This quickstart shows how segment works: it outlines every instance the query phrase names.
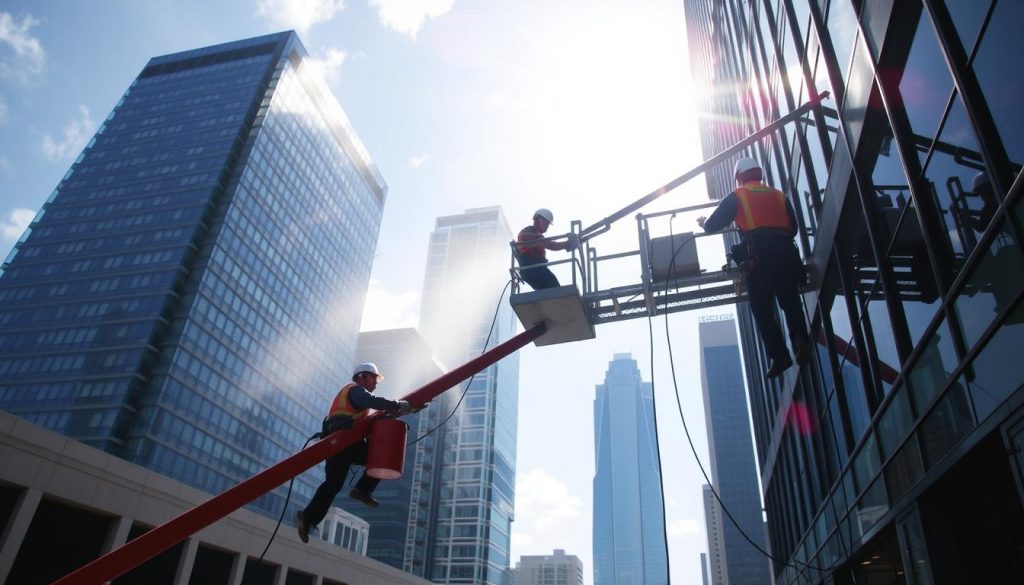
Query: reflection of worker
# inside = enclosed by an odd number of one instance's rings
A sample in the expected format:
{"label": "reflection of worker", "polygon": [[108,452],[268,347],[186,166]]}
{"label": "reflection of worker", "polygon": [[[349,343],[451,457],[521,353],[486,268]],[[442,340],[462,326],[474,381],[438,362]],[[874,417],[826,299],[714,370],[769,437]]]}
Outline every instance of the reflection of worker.
{"label": "reflection of worker", "polygon": [[558,287],[560,283],[547,266],[528,268],[528,266],[547,263],[546,250],[570,250],[579,245],[575,234],[570,234],[568,240],[564,242],[557,242],[546,240],[543,235],[553,221],[553,215],[550,210],[542,208],[535,212],[532,225],[523,228],[518,234],[516,247],[522,278],[535,290]]}
{"label": "reflection of worker", "polygon": [[[413,411],[407,401],[392,401],[372,394],[382,377],[374,363],[361,363],[355,369],[351,382],[339,391],[331,405],[321,438],[337,430],[350,428],[356,420],[366,415],[368,409],[393,410],[406,414]],[[352,464],[366,465],[368,445],[365,437],[326,460],[326,479],[318,488],[308,506],[303,510],[296,513],[296,525],[301,542],[308,542],[309,530],[321,522],[337,494],[342,488]],[[367,476],[365,472],[350,492],[349,496],[372,508],[380,504],[371,496],[380,479]]]}
{"label": "reflection of worker", "polygon": [[792,238],[798,233],[795,212],[783,193],[762,183],[763,171],[753,158],[742,158],[736,163],[734,172],[738,188],[723,199],[710,218],[701,217],[696,221],[706,232],[717,232],[735,222],[747,251],[747,284],[750,306],[760,335],[771,362],[765,378],[777,377],[793,364],[780,328],[772,302],[773,297],[783,310],[798,363],[802,365],[809,359],[811,348],[799,295],[799,283],[801,276],[801,262]]}
{"label": "reflection of worker", "polygon": [[988,226],[994,216],[999,204],[995,196],[991,183],[987,174],[983,172],[977,174],[972,181],[972,194],[979,197],[982,202],[982,208],[975,213],[969,214],[968,221],[972,228],[979,232],[983,232]]}

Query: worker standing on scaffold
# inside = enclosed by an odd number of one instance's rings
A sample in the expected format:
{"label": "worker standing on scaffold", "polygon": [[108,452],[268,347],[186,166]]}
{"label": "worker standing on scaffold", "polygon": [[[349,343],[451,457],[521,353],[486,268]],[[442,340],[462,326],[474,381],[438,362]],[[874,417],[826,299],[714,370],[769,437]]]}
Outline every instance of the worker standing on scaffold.
{"label": "worker standing on scaffold", "polygon": [[557,242],[544,239],[544,234],[553,221],[553,214],[549,209],[541,208],[534,213],[532,224],[522,229],[518,234],[516,247],[518,260],[521,268],[520,272],[521,278],[535,290],[558,287],[559,283],[556,277],[547,266],[528,268],[526,267],[547,263],[546,250],[570,250],[579,246],[576,234],[570,234],[566,242]]}
{"label": "worker standing on scaffold", "polygon": [[[811,347],[799,294],[801,274],[801,261],[793,239],[798,232],[794,209],[783,193],[764,184],[762,169],[756,160],[744,156],[734,166],[734,174],[738,187],[724,198],[709,218],[699,217],[696,222],[707,232],[721,231],[734,221],[741,235],[742,243],[739,253],[746,252],[747,285],[750,307],[761,338],[771,362],[765,377],[771,379],[780,375],[793,364],[773,307],[773,299],[777,301],[784,314],[798,365],[803,365],[810,357]],[[734,252],[734,258],[739,264],[743,259]]]}
{"label": "worker standing on scaffold", "polygon": [[[398,411],[401,415],[415,412],[405,400],[395,401],[372,395],[382,377],[374,363],[364,362],[355,368],[351,383],[346,385],[339,391],[331,405],[328,416],[324,421],[321,439],[338,430],[350,428],[356,420],[365,416],[369,408]],[[368,441],[364,437],[326,460],[326,479],[318,488],[305,510],[296,512],[296,525],[300,541],[308,542],[309,531],[322,521],[334,499],[343,486],[352,464],[366,465],[368,450]],[[378,507],[379,502],[371,495],[380,480],[369,476],[365,472],[348,495],[372,508]]]}

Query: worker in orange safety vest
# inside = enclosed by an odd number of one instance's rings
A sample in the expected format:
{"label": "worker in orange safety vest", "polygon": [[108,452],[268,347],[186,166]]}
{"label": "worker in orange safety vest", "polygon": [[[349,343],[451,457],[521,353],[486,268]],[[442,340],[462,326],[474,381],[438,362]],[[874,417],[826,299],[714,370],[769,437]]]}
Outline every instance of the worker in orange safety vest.
{"label": "worker in orange safety vest", "polygon": [[[335,431],[352,427],[355,421],[365,416],[370,408],[397,411],[402,415],[417,411],[405,400],[395,401],[372,395],[382,377],[375,363],[365,362],[356,366],[351,383],[345,385],[337,394],[325,419],[320,437],[324,438]],[[300,540],[308,542],[309,531],[321,522],[338,493],[342,489],[352,464],[365,465],[368,453],[368,441],[364,437],[326,460],[326,480],[320,485],[306,508],[296,513],[296,525]],[[379,503],[372,494],[380,480],[369,476],[365,472],[348,495],[372,508],[378,507]]]}
{"label": "worker in orange safety vest", "polygon": [[517,257],[521,268],[520,274],[523,280],[535,290],[558,287],[559,283],[557,278],[547,266],[528,267],[547,263],[546,250],[570,250],[579,246],[579,240],[575,234],[569,234],[567,241],[561,242],[546,240],[543,234],[547,231],[554,219],[551,211],[542,207],[533,214],[533,223],[520,231],[517,237],[516,246]]}
{"label": "worker in orange safety vest", "polygon": [[769,379],[777,377],[793,364],[773,306],[773,298],[783,311],[797,363],[802,365],[808,361],[812,350],[799,294],[802,266],[798,251],[793,241],[797,231],[797,223],[793,207],[782,192],[763,183],[763,170],[755,159],[743,157],[736,164],[733,171],[738,187],[723,199],[709,218],[699,217],[696,222],[707,232],[718,232],[735,223],[741,235],[742,251],[746,253],[747,285],[750,308],[767,354],[771,362],[765,376]]}

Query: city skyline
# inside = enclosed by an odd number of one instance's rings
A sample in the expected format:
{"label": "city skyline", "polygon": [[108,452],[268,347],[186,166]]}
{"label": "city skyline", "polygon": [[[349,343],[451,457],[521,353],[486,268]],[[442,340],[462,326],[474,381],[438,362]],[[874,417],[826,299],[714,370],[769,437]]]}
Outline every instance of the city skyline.
{"label": "city skyline", "polygon": [[[534,2],[480,8],[458,1],[450,9],[399,17],[383,4],[348,3],[342,11],[285,11],[285,2],[150,3],[121,10],[71,5],[60,9],[17,0],[4,6],[22,50],[0,41],[5,72],[24,65],[25,79],[0,78],[0,100],[5,105],[0,140],[0,191],[11,210],[0,210],[5,220],[18,208],[34,214],[78,152],[76,140],[96,128],[148,57],[295,27],[390,185],[362,330],[416,325],[427,240],[434,218],[485,205],[502,204],[514,232],[527,223],[534,208],[546,206],[555,211],[555,229],[567,229],[570,219],[595,220],[696,162],[690,92],[685,77],[685,38],[681,35],[682,12],[673,2],[647,2],[624,14],[615,7]],[[519,416],[524,417],[517,442],[517,499],[512,538],[512,555],[563,548],[573,550],[590,566],[591,420],[566,414],[577,412],[614,352],[632,351],[649,377],[647,324],[637,322],[602,325],[596,340],[559,347],[523,349]],[[670,529],[672,551],[704,547],[699,529],[700,499],[684,493],[701,480],[691,457],[665,463]],[[636,246],[635,233],[625,225],[601,238],[604,252]],[[694,390],[681,387],[684,411],[700,435],[700,405]],[[698,574],[699,565],[686,554],[673,552],[673,574],[679,579]],[[659,412],[660,426],[671,441],[683,440],[677,413]],[[662,341],[656,339],[654,379],[665,382],[671,378]],[[694,372],[696,364],[682,365],[693,349],[682,335],[676,342],[677,366]],[[685,188],[665,199],[667,206],[705,196],[701,191]],[[696,315],[672,315],[673,327],[695,327]],[[559,449],[535,429],[561,428]],[[111,32],[105,36],[86,35],[90,23]],[[672,401],[671,386],[662,383],[657,391]],[[640,148],[608,148],[608,144],[639,144]],[[363,237],[355,225],[350,237]]]}

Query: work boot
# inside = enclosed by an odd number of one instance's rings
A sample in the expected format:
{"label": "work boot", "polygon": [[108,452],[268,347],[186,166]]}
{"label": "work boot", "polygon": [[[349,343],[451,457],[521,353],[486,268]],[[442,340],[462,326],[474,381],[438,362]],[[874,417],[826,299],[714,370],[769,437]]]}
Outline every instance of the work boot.
{"label": "work boot", "polygon": [[773,379],[784,373],[787,369],[793,365],[793,361],[787,353],[783,358],[773,359],[768,370],[765,375],[765,379]]}
{"label": "work boot", "polygon": [[303,512],[301,510],[296,512],[296,526],[299,538],[304,543],[308,543],[309,537],[309,527],[304,518]]}
{"label": "work boot", "polygon": [[349,494],[350,497],[359,501],[371,508],[376,508],[379,506],[379,502],[371,496],[372,495],[357,487],[352,489]]}
{"label": "work boot", "polygon": [[794,350],[796,364],[802,367],[810,361],[813,349],[810,339],[804,338],[803,340],[795,344]]}

